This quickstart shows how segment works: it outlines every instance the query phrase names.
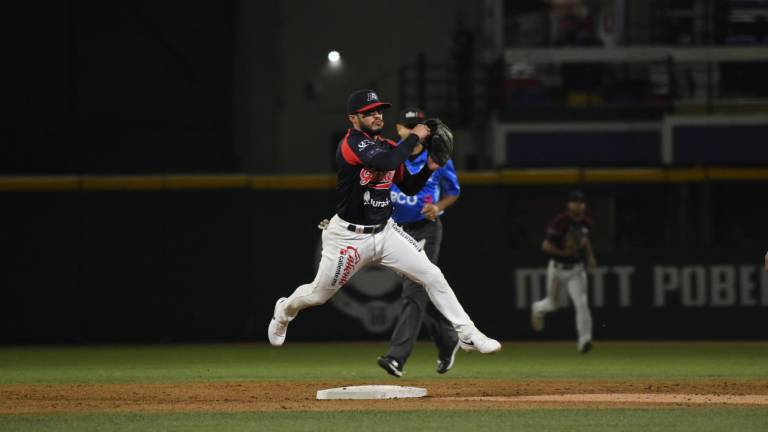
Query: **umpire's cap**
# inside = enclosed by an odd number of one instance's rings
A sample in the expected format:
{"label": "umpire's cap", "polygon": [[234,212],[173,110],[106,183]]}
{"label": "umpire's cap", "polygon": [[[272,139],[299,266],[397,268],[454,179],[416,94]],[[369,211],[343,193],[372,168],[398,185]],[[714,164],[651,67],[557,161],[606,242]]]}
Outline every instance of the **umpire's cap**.
{"label": "umpire's cap", "polygon": [[401,112],[398,121],[398,123],[409,128],[411,128],[417,124],[422,123],[425,118],[425,114],[423,110],[413,107],[415,108],[407,108]]}
{"label": "umpire's cap", "polygon": [[586,200],[586,196],[582,190],[576,189],[578,190],[572,190],[568,195],[568,201],[574,201],[585,202]]}
{"label": "umpire's cap", "polygon": [[377,94],[373,90],[363,89],[354,92],[349,97],[347,101],[347,113],[349,114],[362,113],[376,108],[380,109],[389,108],[392,104],[385,102],[381,102]]}

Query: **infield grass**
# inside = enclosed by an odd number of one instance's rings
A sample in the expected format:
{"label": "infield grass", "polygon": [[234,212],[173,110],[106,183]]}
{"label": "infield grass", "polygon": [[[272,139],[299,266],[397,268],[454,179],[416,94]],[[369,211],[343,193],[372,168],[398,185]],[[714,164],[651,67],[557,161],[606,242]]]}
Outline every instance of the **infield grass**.
{"label": "infield grass", "polygon": [[[184,382],[262,380],[367,380],[386,377],[376,365],[376,358],[387,350],[386,342],[374,343],[290,343],[280,348],[273,348],[264,343],[242,344],[45,347],[0,347],[0,384],[67,383]],[[597,344],[594,351],[586,355],[576,354],[575,344],[560,342],[522,343],[506,342],[501,352],[491,356],[458,352],[455,369],[444,377],[434,373],[436,351],[429,343],[418,344],[406,367],[406,377],[413,379],[471,378],[476,379],[695,379],[699,378],[768,379],[768,342],[634,342],[630,343],[606,342]]]}
{"label": "infield grass", "polygon": [[120,414],[99,414],[28,416],[0,416],[0,427],[4,431],[228,431],[332,431],[336,432],[449,431],[598,431],[669,431],[673,432],[690,431],[702,432],[731,430],[740,432],[765,430],[768,425],[768,410],[755,408],[715,409],[688,409],[562,409],[505,411],[399,412],[368,411],[355,413],[345,412],[235,413]]}

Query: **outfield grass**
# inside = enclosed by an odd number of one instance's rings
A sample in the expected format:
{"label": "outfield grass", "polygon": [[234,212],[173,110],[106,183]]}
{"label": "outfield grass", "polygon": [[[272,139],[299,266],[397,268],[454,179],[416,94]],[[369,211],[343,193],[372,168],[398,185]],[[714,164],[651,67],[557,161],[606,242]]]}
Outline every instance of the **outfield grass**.
{"label": "outfield grass", "polygon": [[[49,383],[193,382],[208,381],[273,380],[368,380],[386,377],[374,362],[386,349],[385,343],[290,343],[280,348],[273,348],[264,343],[243,344],[63,347],[0,347],[0,384]],[[734,379],[768,378],[768,342],[713,343],[690,343],[659,342],[627,343],[608,342],[600,344],[589,355],[578,355],[572,343],[507,343],[500,353],[490,356],[459,352],[454,370],[444,377],[434,373],[435,351],[428,343],[419,343],[406,368],[406,377],[416,379],[472,378],[499,379],[665,379],[727,378]]]}
{"label": "outfield grass", "polygon": [[[264,430],[273,431],[406,431],[499,430],[532,431],[564,430],[593,432],[666,430],[671,431],[768,431],[768,408],[736,408],[698,406],[663,409],[640,408],[592,409],[518,409],[507,411],[316,412],[176,413],[111,413],[24,415],[0,415],[0,431],[83,431],[100,430],[123,431],[242,431]],[[0,347],[0,385],[59,383],[153,383],[260,380],[335,380],[360,381],[389,379],[375,364],[376,357],[385,351],[386,343],[290,343],[281,348],[273,348],[264,343],[238,344],[62,347]],[[493,356],[460,353],[454,370],[444,377],[434,373],[434,349],[427,343],[420,343],[406,369],[408,379],[566,379],[570,380],[655,379],[768,379],[768,342],[706,343],[626,343],[602,342],[588,355],[577,355],[573,342],[563,343],[506,343],[503,352]]]}

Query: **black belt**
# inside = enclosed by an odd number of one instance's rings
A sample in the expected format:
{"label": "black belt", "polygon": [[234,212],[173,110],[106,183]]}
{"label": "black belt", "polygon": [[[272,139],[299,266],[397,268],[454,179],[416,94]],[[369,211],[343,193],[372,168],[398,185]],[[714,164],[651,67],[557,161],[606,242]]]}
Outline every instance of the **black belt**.
{"label": "black belt", "polygon": [[360,234],[364,234],[379,233],[385,228],[386,224],[375,225],[371,226],[348,224],[346,228],[350,231]]}
{"label": "black belt", "polygon": [[413,229],[417,229],[427,225],[432,222],[434,222],[427,219],[422,220],[410,223],[405,223],[400,225],[405,229],[409,230]]}
{"label": "black belt", "polygon": [[555,264],[555,267],[560,269],[567,270],[574,268],[578,263],[564,263],[555,261],[554,266]]}

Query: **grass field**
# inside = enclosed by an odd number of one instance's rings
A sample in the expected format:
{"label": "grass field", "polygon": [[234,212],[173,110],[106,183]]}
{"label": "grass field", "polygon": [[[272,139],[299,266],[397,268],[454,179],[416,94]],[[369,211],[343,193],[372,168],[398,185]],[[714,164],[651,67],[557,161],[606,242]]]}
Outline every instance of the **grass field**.
{"label": "grass field", "polygon": [[[411,430],[580,430],[599,431],[656,429],[677,431],[768,430],[768,405],[681,404],[655,405],[566,404],[488,405],[473,405],[463,410],[416,402],[405,410],[393,409],[390,404],[359,409],[323,409],[322,401],[309,400],[305,395],[329,384],[402,383],[384,374],[374,362],[386,347],[384,343],[290,343],[278,350],[263,343],[245,344],[64,347],[0,347],[0,431],[75,430],[192,430],[217,431],[264,430],[402,431]],[[698,343],[653,342],[634,343],[604,342],[588,355],[576,354],[574,343],[506,343],[503,352],[493,356],[459,353],[455,368],[443,377],[434,373],[434,349],[427,343],[419,344],[406,368],[405,384],[416,383],[427,388],[451,385],[450,394],[487,394],[477,388],[502,382],[511,390],[518,384],[534,394],[537,387],[602,387],[615,382],[634,388],[654,387],[655,383],[663,382],[695,388],[715,383],[719,392],[768,394],[768,388],[761,390],[768,381],[768,342]],[[186,385],[258,385],[261,381],[278,388],[302,385],[294,405],[257,405],[239,404],[235,410],[206,409],[200,402],[226,407],[226,396],[194,396],[196,405],[188,404],[188,393],[171,394],[161,401],[166,405],[141,406],[141,390],[163,384],[157,394]],[[60,410],[55,392],[67,395],[69,406],[85,408]],[[120,389],[138,389],[137,397],[121,399]],[[112,398],[128,403],[121,406],[100,404]],[[84,395],[74,403],[71,398],[80,391]]]}

